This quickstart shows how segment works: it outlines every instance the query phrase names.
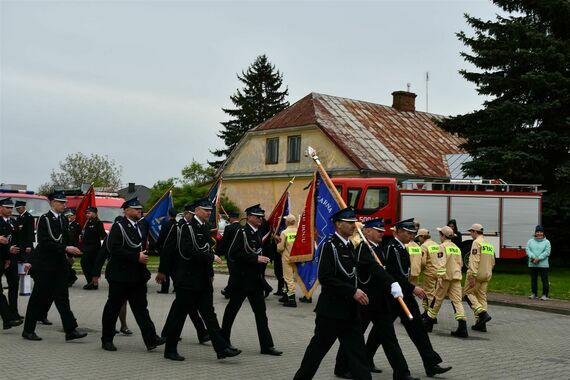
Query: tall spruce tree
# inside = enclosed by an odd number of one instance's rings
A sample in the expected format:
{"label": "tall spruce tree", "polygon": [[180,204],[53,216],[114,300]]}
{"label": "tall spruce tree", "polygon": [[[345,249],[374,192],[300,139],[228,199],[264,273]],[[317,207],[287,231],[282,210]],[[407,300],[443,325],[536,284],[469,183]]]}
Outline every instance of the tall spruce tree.
{"label": "tall spruce tree", "polygon": [[268,59],[266,55],[260,55],[248,69],[236,77],[244,84],[243,90],[238,89],[230,98],[235,107],[234,109],[224,109],[222,110],[232,118],[228,121],[222,122],[224,128],[218,135],[224,142],[225,148],[212,151],[215,156],[224,159],[208,163],[214,167],[219,167],[234,149],[239,141],[247,131],[263,122],[289,106],[289,102],[285,99],[288,95],[288,88],[281,90],[283,83],[283,76]]}
{"label": "tall spruce tree", "polygon": [[488,178],[500,178],[516,183],[541,183],[547,190],[544,199],[544,215],[549,221],[570,220],[570,0],[493,0],[507,15],[497,15],[495,20],[483,20],[465,15],[467,22],[474,30],[474,35],[470,36],[463,32],[457,33],[458,37],[471,51],[460,53],[464,59],[477,67],[476,71],[461,70],[459,74],[476,85],[478,93],[487,97],[482,109],[443,120],[440,124],[443,129],[457,134],[467,139],[463,147],[473,158],[472,162],[465,164],[464,168],[467,173]]}

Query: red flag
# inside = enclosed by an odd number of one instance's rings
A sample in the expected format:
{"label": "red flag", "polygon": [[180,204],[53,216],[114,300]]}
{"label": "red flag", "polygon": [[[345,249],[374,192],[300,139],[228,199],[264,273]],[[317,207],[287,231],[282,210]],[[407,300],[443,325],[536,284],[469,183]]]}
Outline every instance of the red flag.
{"label": "red flag", "polygon": [[88,207],[96,207],[95,196],[95,191],[92,185],[85,194],[81,200],[79,204],[76,209],[76,220],[79,224],[82,230],[87,220],[85,213]]}
{"label": "red flag", "polygon": [[296,238],[290,253],[290,263],[312,261],[314,254],[314,215],[315,205],[314,200],[315,184],[315,180],[313,176],[313,181],[310,187],[303,212],[301,216],[297,232]]}
{"label": "red flag", "polygon": [[282,195],[278,202],[271,213],[267,219],[266,219],[270,227],[270,229],[265,236],[262,237],[262,241],[265,242],[269,236],[274,235],[281,223],[284,216],[284,212],[286,211],[286,206],[289,196],[289,192],[287,189]]}

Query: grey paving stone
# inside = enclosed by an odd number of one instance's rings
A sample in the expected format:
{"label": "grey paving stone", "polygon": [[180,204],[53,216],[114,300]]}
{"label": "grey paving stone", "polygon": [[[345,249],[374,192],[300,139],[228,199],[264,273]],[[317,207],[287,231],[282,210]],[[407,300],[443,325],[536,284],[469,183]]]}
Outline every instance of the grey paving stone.
{"label": "grey paving stone", "polygon": [[[9,379],[243,379],[291,379],[299,365],[314,328],[314,304],[299,304],[299,308],[283,308],[274,295],[269,296],[267,303],[270,327],[277,348],[285,352],[280,358],[260,355],[253,313],[246,301],[238,316],[232,334],[232,343],[244,352],[236,358],[218,360],[210,344],[200,345],[190,321],[186,324],[179,347],[180,353],[187,357],[185,362],[174,362],[162,358],[162,348],[147,353],[131,311],[128,315],[129,326],[135,332],[133,336],[117,336],[114,341],[119,351],[112,353],[100,349],[101,314],[107,295],[107,286],[104,280],[98,291],[84,291],[79,281],[70,291],[71,305],[81,328],[89,332],[89,336],[80,341],[66,343],[57,311],[53,306],[49,313],[53,326],[38,325],[37,332],[44,340],[40,342],[31,342],[21,339],[22,326],[0,332],[0,353],[2,378]],[[450,331],[456,327],[450,304],[446,300],[438,318],[439,322],[430,336],[435,347],[446,363],[455,367],[441,379],[569,379],[570,357],[567,350],[570,339],[570,316],[492,305],[489,311],[494,319],[488,324],[488,333],[470,332],[470,339],[457,339],[450,336]],[[161,330],[174,295],[157,294],[158,285],[149,281],[149,309],[157,330]],[[413,375],[426,378],[418,353],[398,320],[395,325],[399,340]],[[337,347],[336,343],[321,365],[315,379],[322,380],[334,379],[333,370]],[[215,305],[218,318],[221,322],[226,301],[218,292],[227,283],[227,275],[215,275]],[[373,379],[391,379],[391,371],[381,348],[375,358],[377,366],[385,369],[383,374],[373,374]],[[28,297],[20,297],[20,312],[25,312]],[[472,314],[468,312],[469,326],[474,323]]]}

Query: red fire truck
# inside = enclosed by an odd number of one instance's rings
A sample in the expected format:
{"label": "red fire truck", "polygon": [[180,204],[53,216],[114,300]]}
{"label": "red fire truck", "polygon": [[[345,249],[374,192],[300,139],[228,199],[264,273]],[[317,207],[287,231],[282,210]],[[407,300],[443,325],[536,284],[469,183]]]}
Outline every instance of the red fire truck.
{"label": "red fire truck", "polygon": [[446,226],[450,219],[455,219],[464,241],[463,250],[470,245],[471,237],[467,231],[473,223],[483,224],[485,238],[495,246],[496,258],[520,258],[525,256],[525,244],[531,237],[535,227],[541,220],[541,206],[542,198],[538,185],[511,185],[499,180],[489,180],[454,182],[428,182],[409,180],[399,183],[393,178],[333,178],[333,182],[349,206],[354,207],[360,220],[364,221],[372,218],[383,217],[386,225],[386,235],[391,236],[390,228],[397,220],[413,218],[421,224],[421,228],[427,228],[437,242],[437,227]]}
{"label": "red fire truck", "polygon": [[[103,222],[105,230],[108,233],[116,217],[123,215],[122,205],[125,201],[123,198],[119,197],[117,193],[95,191],[95,201],[98,212],[99,219]],[[80,191],[66,191],[67,202],[66,207],[73,208],[77,208],[83,197],[83,193]]]}
{"label": "red fire truck", "polygon": [[[0,198],[11,197],[14,202],[19,201],[25,201],[27,211],[35,218],[36,224],[39,217],[50,210],[50,205],[47,197],[36,194],[32,191],[22,190],[0,189]],[[12,212],[13,216],[18,216],[17,212],[14,207]]]}

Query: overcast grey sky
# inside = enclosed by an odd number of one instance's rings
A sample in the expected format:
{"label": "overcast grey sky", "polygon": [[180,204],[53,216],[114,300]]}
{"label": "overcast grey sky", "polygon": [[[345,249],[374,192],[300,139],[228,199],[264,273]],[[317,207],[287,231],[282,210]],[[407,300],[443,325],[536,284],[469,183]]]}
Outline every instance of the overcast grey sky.
{"label": "overcast grey sky", "polygon": [[468,30],[462,13],[490,19],[498,10],[488,1],[346,1],[342,2],[314,1],[228,1],[224,2],[166,1],[2,1],[0,6],[0,182],[27,184],[32,189],[49,180],[49,174],[67,154],[77,152],[106,154],[123,167],[122,183],[134,182],[152,186],[157,180],[179,175],[181,169],[193,159],[203,163],[212,158],[208,150],[222,146],[216,134],[226,117],[220,108],[230,106],[229,97],[241,85],[235,74],[248,67],[258,54],[266,54],[284,75],[284,83],[289,87],[291,104],[311,92],[316,92],[391,105],[391,91],[406,89],[406,82],[417,95],[417,109],[425,110],[425,71],[430,73],[429,112],[447,115],[465,113],[481,107],[482,99],[457,71],[466,66],[458,54],[464,49],[455,36],[455,31]]}

